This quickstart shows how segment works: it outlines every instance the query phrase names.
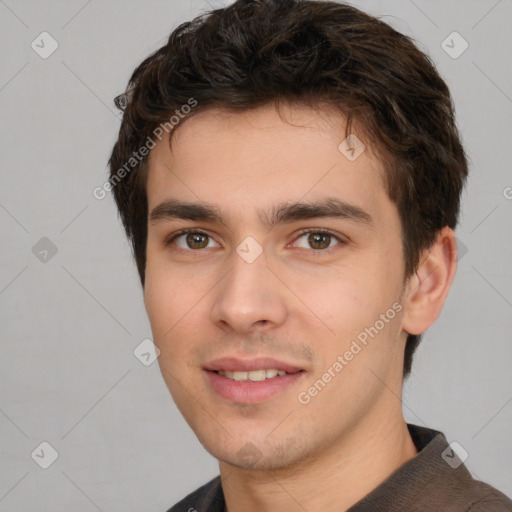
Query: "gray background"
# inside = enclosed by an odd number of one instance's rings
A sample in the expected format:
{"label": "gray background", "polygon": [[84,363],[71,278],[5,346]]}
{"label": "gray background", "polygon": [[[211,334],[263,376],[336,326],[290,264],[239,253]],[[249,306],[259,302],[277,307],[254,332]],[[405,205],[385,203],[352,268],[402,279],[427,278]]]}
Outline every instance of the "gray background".
{"label": "gray background", "polygon": [[[0,301],[1,320],[0,373],[0,510],[161,511],[217,473],[217,462],[205,452],[176,409],[155,363],[145,367],[132,353],[143,339],[152,337],[137,276],[110,194],[100,202],[91,193],[107,177],[106,163],[121,120],[111,100],[123,90],[133,69],[143,58],[163,44],[171,30],[206,6],[202,1],[59,1],[0,0],[0,101],[1,179],[0,196],[1,250]],[[512,384],[511,371],[512,293],[511,250],[512,186],[510,155],[512,127],[512,0],[444,1],[363,1],[353,3],[378,16],[417,40],[421,48],[428,51],[453,92],[460,127],[471,162],[470,179],[464,195],[458,237],[462,251],[456,278],[443,312],[422,342],[403,398],[406,420],[444,431],[449,441],[457,441],[470,453],[466,463],[473,474],[512,497]],[[60,46],[45,60],[30,47],[42,31],[48,31]],[[60,454],[48,469],[42,469],[30,455],[45,440]],[[470,45],[456,60],[447,54],[441,43],[456,30]],[[58,250],[53,256],[48,241],[38,242],[46,236]],[[39,460],[49,455],[43,450]]]}

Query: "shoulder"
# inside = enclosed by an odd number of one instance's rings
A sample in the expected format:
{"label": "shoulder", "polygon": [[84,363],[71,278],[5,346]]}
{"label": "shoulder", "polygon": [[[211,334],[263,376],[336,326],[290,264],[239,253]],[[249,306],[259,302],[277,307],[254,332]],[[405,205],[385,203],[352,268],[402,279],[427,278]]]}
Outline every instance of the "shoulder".
{"label": "shoulder", "polygon": [[[489,484],[473,478],[468,469],[462,464],[457,470],[453,471],[450,478],[450,473],[443,475],[444,480],[437,489],[431,489],[426,495],[424,499],[429,503],[436,504],[437,507],[444,506],[447,510],[461,512],[512,512],[512,500],[503,493]],[[436,508],[438,511],[442,508]]]}
{"label": "shoulder", "polygon": [[[487,483],[469,477],[469,471],[464,468],[466,475],[462,478],[453,479],[452,481],[447,481],[447,487],[443,489],[438,493],[434,492],[430,494],[430,498],[425,498],[428,503],[437,506],[431,510],[439,510],[442,505],[443,510],[461,512],[512,512],[512,501],[504,494]],[[422,510],[421,507],[417,510]]]}
{"label": "shoulder", "polygon": [[[485,482],[475,479],[458,454],[453,443],[449,443],[441,431],[415,425],[408,424],[409,430],[418,450],[418,454],[403,467],[409,466],[410,473],[414,476],[409,479],[419,484],[419,491],[413,498],[417,506],[417,510],[443,510],[471,512],[512,512],[512,500],[503,493]],[[428,484],[424,485],[426,479]]]}
{"label": "shoulder", "polygon": [[512,512],[512,500],[510,499],[504,494],[493,487],[481,481],[475,481],[475,500],[466,511],[469,512]]}
{"label": "shoulder", "polygon": [[207,483],[195,490],[173,506],[166,512],[215,512],[218,510],[223,512],[224,508],[224,501],[221,484],[220,477],[219,475]]}

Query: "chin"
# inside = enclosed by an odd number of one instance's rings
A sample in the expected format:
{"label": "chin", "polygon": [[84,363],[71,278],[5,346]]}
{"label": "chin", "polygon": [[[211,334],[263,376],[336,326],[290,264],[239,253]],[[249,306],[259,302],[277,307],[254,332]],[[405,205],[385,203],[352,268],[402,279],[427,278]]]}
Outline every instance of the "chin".
{"label": "chin", "polygon": [[296,438],[278,439],[271,442],[262,436],[263,442],[253,441],[248,436],[243,439],[239,439],[236,443],[233,439],[229,439],[226,446],[221,446],[217,440],[210,443],[205,443],[200,440],[205,449],[215,458],[219,461],[234,467],[250,471],[259,471],[278,470],[285,467],[293,466],[302,462],[308,457],[308,450],[306,446],[299,445]]}

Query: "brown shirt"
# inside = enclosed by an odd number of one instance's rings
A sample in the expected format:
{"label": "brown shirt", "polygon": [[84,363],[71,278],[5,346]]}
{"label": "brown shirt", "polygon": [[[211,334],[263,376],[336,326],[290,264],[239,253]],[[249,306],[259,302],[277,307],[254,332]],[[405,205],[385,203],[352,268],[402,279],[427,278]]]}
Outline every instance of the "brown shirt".
{"label": "brown shirt", "polygon": [[[474,479],[468,470],[448,444],[444,434],[435,430],[411,424],[407,424],[409,431],[419,453],[401,466],[376,488],[350,508],[347,512],[512,512],[512,500],[499,491],[487,484]],[[169,512],[225,512],[225,502],[219,475],[212,480],[189,495],[167,511]]]}

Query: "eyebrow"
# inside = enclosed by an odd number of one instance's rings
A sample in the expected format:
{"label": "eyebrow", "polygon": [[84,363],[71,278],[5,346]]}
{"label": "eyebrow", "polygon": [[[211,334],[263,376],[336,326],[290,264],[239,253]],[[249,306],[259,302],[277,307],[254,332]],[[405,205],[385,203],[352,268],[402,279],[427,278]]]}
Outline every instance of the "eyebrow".
{"label": "eyebrow", "polygon": [[[257,212],[261,222],[267,227],[273,227],[277,225],[318,218],[339,218],[349,220],[366,226],[373,229],[375,225],[371,215],[360,207],[333,197],[330,197],[312,202],[281,203],[272,207],[268,213],[263,210]],[[230,217],[225,215],[215,206],[208,203],[197,203],[175,200],[168,200],[161,203],[152,209],[149,218],[150,224],[162,220],[183,219],[183,220],[216,222],[228,226]]]}

